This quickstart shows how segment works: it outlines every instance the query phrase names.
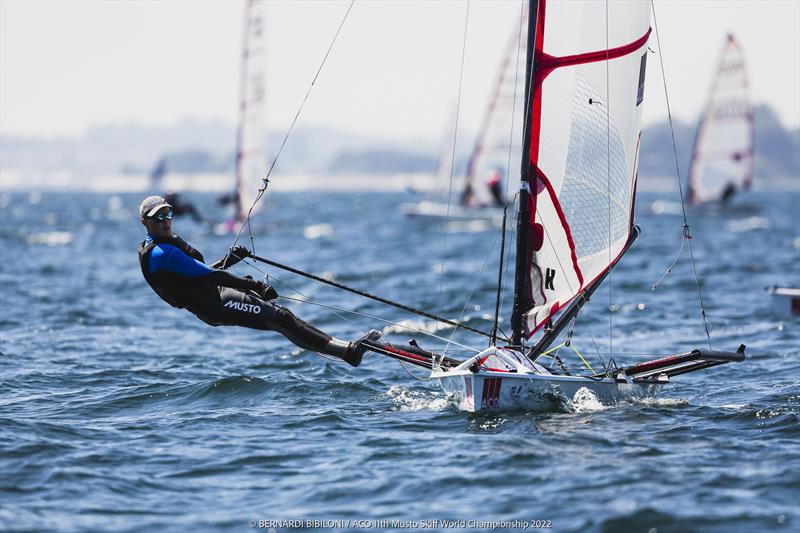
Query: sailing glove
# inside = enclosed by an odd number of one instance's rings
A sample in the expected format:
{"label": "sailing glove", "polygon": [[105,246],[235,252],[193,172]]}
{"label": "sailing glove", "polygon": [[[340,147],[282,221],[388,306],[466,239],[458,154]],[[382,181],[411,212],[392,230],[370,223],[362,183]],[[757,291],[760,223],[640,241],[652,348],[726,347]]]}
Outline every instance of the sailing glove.
{"label": "sailing glove", "polygon": [[270,285],[261,281],[254,281],[254,286],[252,290],[257,293],[260,297],[266,301],[272,300],[278,297],[277,291]]}
{"label": "sailing glove", "polygon": [[231,249],[227,255],[219,261],[213,265],[213,267],[225,270],[236,264],[245,258],[251,255],[249,250],[245,246],[237,245]]}

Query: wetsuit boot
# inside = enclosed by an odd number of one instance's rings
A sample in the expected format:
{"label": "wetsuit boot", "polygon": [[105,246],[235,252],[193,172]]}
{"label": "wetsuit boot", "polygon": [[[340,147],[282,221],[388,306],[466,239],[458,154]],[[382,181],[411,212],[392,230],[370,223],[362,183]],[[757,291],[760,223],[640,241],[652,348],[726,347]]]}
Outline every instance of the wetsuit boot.
{"label": "wetsuit boot", "polygon": [[276,319],[270,328],[279,332],[296,345],[306,349],[339,358],[354,367],[358,367],[367,348],[361,344],[366,340],[375,341],[381,337],[381,332],[374,330],[353,342],[342,341],[327,334],[298,318],[287,309],[275,305],[277,309]]}
{"label": "wetsuit boot", "polygon": [[353,367],[358,367],[362,360],[364,354],[368,349],[363,343],[368,340],[371,341],[377,341],[381,336],[381,332],[373,330],[356,340],[348,343],[333,338],[329,344],[337,343],[337,351],[343,349],[342,355],[334,354],[342,359]]}

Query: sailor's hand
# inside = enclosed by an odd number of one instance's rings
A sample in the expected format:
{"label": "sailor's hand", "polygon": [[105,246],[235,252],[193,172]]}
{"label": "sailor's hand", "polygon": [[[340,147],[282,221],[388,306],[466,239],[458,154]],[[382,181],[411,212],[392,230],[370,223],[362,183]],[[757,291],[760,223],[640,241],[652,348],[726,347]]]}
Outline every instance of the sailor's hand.
{"label": "sailor's hand", "polygon": [[245,246],[241,245],[237,245],[231,249],[229,253],[230,256],[235,257],[237,262],[242,259],[250,257],[251,253]]}
{"label": "sailor's hand", "polygon": [[277,291],[270,285],[261,281],[256,281],[255,284],[254,290],[263,300],[269,301],[274,299],[278,297]]}
{"label": "sailor's hand", "polygon": [[229,252],[215,267],[225,270],[236,264],[245,258],[250,256],[249,250],[245,247],[241,245],[231,248]]}

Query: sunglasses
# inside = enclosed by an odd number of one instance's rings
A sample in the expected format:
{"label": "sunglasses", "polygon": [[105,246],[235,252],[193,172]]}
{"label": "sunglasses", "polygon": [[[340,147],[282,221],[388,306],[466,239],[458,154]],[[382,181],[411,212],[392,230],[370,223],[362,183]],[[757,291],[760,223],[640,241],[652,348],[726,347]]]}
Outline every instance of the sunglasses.
{"label": "sunglasses", "polygon": [[173,218],[173,212],[172,210],[168,210],[168,211],[154,215],[150,217],[148,217],[149,219],[159,221],[157,222],[162,222],[166,219],[167,220],[172,220]]}

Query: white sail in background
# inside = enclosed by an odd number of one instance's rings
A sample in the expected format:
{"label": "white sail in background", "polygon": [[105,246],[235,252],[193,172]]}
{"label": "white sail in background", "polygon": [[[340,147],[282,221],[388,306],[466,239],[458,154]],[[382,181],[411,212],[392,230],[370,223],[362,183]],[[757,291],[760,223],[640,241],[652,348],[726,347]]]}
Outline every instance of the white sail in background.
{"label": "white sail in background", "polygon": [[539,0],[535,50],[537,68],[532,85],[530,161],[529,244],[529,281],[524,326],[526,335],[530,336],[586,287],[609,269],[621,254],[633,230],[633,215],[648,38],[650,34],[650,2],[615,2],[579,1],[554,2]]}
{"label": "white sail in background", "polygon": [[[265,101],[265,66],[266,54],[265,45],[264,4],[263,0],[248,0],[246,4],[240,76],[240,93],[239,124],[237,134],[236,169],[236,217],[238,222],[242,222],[253,204],[267,170],[266,164],[264,119]],[[254,213],[262,202],[258,202],[253,209]]]}
{"label": "white sail in background", "polygon": [[[484,114],[476,143],[470,156],[466,177],[460,203],[466,206],[483,206],[496,204],[489,187],[490,181],[499,179],[501,188],[506,188],[508,171],[515,174],[520,167],[521,143],[520,143],[525,111],[524,99],[525,95],[525,66],[527,39],[527,9],[523,9],[521,20],[515,22],[493,86],[489,102]],[[504,199],[511,191],[504,191],[500,191]],[[511,157],[509,166],[509,150]]]}
{"label": "white sail in background", "polygon": [[742,49],[732,35],[728,35],[713,79],[708,101],[697,130],[688,179],[688,202],[695,203],[720,200],[726,202],[737,191],[749,188],[752,180],[753,168],[753,114]]}

